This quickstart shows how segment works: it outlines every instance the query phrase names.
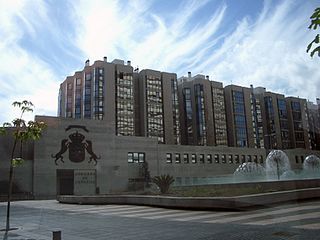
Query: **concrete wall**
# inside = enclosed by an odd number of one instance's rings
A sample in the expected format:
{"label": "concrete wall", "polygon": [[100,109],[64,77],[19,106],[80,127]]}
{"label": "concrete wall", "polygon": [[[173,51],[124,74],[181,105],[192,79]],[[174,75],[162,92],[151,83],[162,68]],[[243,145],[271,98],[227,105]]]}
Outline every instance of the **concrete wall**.
{"label": "concrete wall", "polygon": [[[159,145],[158,155],[160,174],[171,174],[176,180],[176,184],[193,184],[206,178],[211,178],[228,177],[232,176],[237,167],[243,162],[243,157],[245,162],[256,161],[263,165],[265,162],[266,154],[265,149],[241,148],[235,148],[219,146],[220,147],[206,146],[177,146]],[[172,161],[171,163],[167,161],[167,153],[172,154]],[[175,154],[180,154],[180,163],[176,161]],[[188,154],[189,162],[184,161],[184,154]],[[208,154],[212,156],[212,162],[209,162],[207,158]],[[196,161],[192,161],[192,154],[196,155]],[[204,156],[204,161],[199,160],[202,153]],[[219,157],[218,162],[215,156]],[[236,155],[239,157],[237,161]]]}
{"label": "concrete wall", "polygon": [[[142,153],[147,164],[151,177],[164,174],[170,174],[183,185],[195,183],[199,180],[207,178],[217,178],[231,175],[242,162],[257,162],[264,165],[266,157],[265,149],[204,146],[193,146],[158,144],[156,139],[141,137],[135,137],[115,136],[113,126],[107,125],[105,121],[93,120],[80,120],[50,117],[36,117],[37,120],[46,122],[48,126],[43,133],[42,138],[34,143],[29,143],[22,153],[26,160],[24,166],[15,169],[17,183],[26,192],[34,192],[36,198],[55,198],[58,188],[57,171],[71,171],[74,176],[74,194],[101,194],[118,193],[128,191],[132,185],[132,181],[144,179],[143,162],[128,161],[128,154],[135,153]],[[70,161],[69,156],[72,141],[69,136],[77,132],[85,136],[80,145],[88,148],[88,141],[92,141],[92,149],[98,158],[96,166],[94,160],[90,162],[90,155],[88,150],[82,149],[85,153],[84,161],[76,162]],[[0,161],[0,180],[7,179],[8,163],[12,141],[9,137],[0,137],[0,153],[2,157]],[[302,169],[303,160],[307,155],[314,154],[320,156],[320,152],[301,149],[294,149],[285,151],[289,156],[292,168],[297,170]],[[64,163],[58,158],[56,166],[54,157],[61,149],[62,139],[66,139],[68,149],[62,155]],[[188,163],[184,158],[184,154],[188,155]],[[176,155],[180,155],[180,161],[176,160]],[[78,127],[67,130],[69,126]],[[195,162],[191,156],[196,156]],[[79,127],[84,126],[87,131]],[[211,155],[211,161],[207,158]],[[219,162],[215,157],[219,156]]]}
{"label": "concrete wall", "polygon": [[[14,183],[17,184],[21,192],[33,192],[32,185],[32,178],[33,156],[33,142],[27,142],[22,144],[22,149],[20,143],[17,144],[15,154],[14,152],[14,157],[23,157],[24,161],[23,165],[14,168]],[[13,139],[12,132],[9,130],[7,135],[3,136],[0,135],[0,181],[9,181],[9,172],[11,153],[13,145]],[[20,154],[20,149],[22,150]]]}

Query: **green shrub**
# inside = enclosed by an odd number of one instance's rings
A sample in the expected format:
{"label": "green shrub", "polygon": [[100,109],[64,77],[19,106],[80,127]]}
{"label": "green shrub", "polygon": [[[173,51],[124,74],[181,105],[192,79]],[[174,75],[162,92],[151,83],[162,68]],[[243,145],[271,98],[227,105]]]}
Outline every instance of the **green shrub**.
{"label": "green shrub", "polygon": [[163,194],[168,193],[170,186],[174,181],[174,178],[171,176],[167,174],[168,175],[164,175],[156,176],[151,180],[159,187],[161,193]]}

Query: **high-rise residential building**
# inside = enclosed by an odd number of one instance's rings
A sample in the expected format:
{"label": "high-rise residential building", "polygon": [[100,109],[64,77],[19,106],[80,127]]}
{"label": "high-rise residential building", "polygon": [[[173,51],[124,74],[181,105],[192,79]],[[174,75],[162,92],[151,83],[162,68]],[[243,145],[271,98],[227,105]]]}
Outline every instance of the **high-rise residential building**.
{"label": "high-rise residential building", "polygon": [[179,109],[178,99],[177,78],[176,73],[168,73],[147,69],[141,71],[137,74],[135,74],[135,80],[138,91],[135,98],[139,115],[136,119],[136,123],[137,135],[155,138],[157,138],[159,143],[174,144],[180,144],[180,132]]}
{"label": "high-rise residential building", "polygon": [[60,85],[59,96],[59,111],[58,115],[62,117],[82,119],[94,119],[101,120],[112,126],[117,135],[130,136],[145,136],[153,138],[157,138],[160,143],[175,144],[180,144],[180,128],[178,100],[177,78],[175,73],[169,73],[150,70],[134,71],[129,60],[126,65],[123,60],[116,59],[111,62],[107,62],[107,57],[102,61],[95,61],[91,66],[88,59],[83,70],[77,72],[72,76],[68,76],[64,82]]}
{"label": "high-rise residential building", "polygon": [[264,148],[264,136],[262,124],[263,119],[261,113],[261,104],[259,99],[255,97],[253,88],[247,88],[239,86],[233,85],[229,85],[224,88],[226,109],[227,122],[228,130],[228,142],[229,146],[237,147]]}
{"label": "high-rise residential building", "polygon": [[320,150],[320,104],[320,100],[316,99],[319,103],[315,104],[311,102],[308,101],[307,104],[308,119],[309,127],[309,136],[311,147],[314,150]]}
{"label": "high-rise residential building", "polygon": [[310,149],[309,129],[307,109],[307,104],[305,99],[298,98],[294,97],[287,97],[286,99],[286,103],[288,112],[289,134],[291,144],[290,148],[301,148]]}
{"label": "high-rise residential building", "polygon": [[224,97],[224,93],[223,84],[219,82],[214,81],[210,81],[211,85],[212,99],[214,122],[215,145],[222,145],[226,146],[228,145],[227,136],[227,128],[226,113]]}
{"label": "high-rise residential building", "polygon": [[64,82],[60,85],[59,96],[59,116],[62,117],[82,119],[92,119],[103,120],[108,124],[114,126],[114,130],[117,135],[133,136],[135,132],[134,125],[135,114],[134,109],[134,96],[133,69],[129,60],[125,66],[124,60],[115,60],[112,62],[107,62],[107,58],[104,58],[104,61],[96,61],[91,65],[87,59],[84,69],[75,73],[73,76],[68,76]]}
{"label": "high-rise residential building", "polygon": [[288,113],[287,109],[286,102],[284,95],[266,91],[266,89],[262,87],[254,88],[254,94],[256,99],[259,99],[261,107],[263,128],[264,136],[264,143],[266,149],[288,149],[290,146],[289,130],[288,121]]}
{"label": "high-rise residential building", "polygon": [[183,77],[179,78],[179,93],[182,133],[182,144],[189,145],[207,145],[211,146],[220,145],[227,145],[227,132],[225,112],[223,86],[222,88],[222,83],[215,82],[209,80],[209,76],[199,75],[192,77],[190,71],[187,77]]}
{"label": "high-rise residential building", "polygon": [[62,117],[80,119],[94,119],[102,121],[117,135],[124,136],[140,136],[156,138],[159,143],[171,144],[243,147],[274,149],[287,149],[291,148],[320,149],[320,143],[320,100],[317,98],[317,104],[313,104],[305,100],[267,91],[264,87],[252,88],[230,85],[223,88],[222,83],[209,80],[209,76],[197,75],[192,77],[190,71],[187,77],[182,77],[178,79],[176,74],[147,69],[140,71],[132,68],[130,60],[126,62],[118,59],[108,62],[106,57],[100,61],[96,61],[92,64],[87,60],[83,69],[66,78],[60,86],[58,116]]}

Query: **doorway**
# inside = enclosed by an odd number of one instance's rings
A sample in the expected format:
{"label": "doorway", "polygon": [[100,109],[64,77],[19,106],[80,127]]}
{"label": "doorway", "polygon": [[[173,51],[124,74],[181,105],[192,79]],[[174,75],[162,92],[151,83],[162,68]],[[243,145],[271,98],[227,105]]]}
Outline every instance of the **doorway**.
{"label": "doorway", "polygon": [[57,169],[57,195],[73,195],[74,193],[74,170],[66,169]]}

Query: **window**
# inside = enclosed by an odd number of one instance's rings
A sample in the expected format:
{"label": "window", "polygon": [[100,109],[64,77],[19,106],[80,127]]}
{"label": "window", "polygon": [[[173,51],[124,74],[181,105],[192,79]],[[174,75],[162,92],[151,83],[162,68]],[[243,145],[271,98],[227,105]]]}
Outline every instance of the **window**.
{"label": "window", "polygon": [[222,163],[226,163],[226,156],[227,155],[223,154],[221,160],[222,158]]}
{"label": "window", "polygon": [[252,160],[251,155],[247,155],[247,162],[251,162]]}
{"label": "window", "polygon": [[81,79],[79,78],[76,79],[76,84],[77,86],[81,85]]}
{"label": "window", "polygon": [[193,184],[198,184],[198,177],[193,177]]}
{"label": "window", "polygon": [[212,164],[212,156],[213,155],[209,154],[207,156],[207,162],[211,164]]}
{"label": "window", "polygon": [[128,155],[128,163],[133,163],[133,153],[129,152]]}
{"label": "window", "polygon": [[263,157],[264,156],[260,155],[260,162],[262,165],[263,161]]}
{"label": "window", "polygon": [[167,153],[166,156],[166,163],[172,163],[172,154],[171,153]]}
{"label": "window", "polygon": [[200,154],[199,159],[200,163],[204,163],[204,154]]}
{"label": "window", "polygon": [[215,163],[219,163],[219,155],[217,154],[215,154]]}
{"label": "window", "polygon": [[176,177],[176,179],[174,183],[174,185],[179,186],[182,184],[182,178],[180,177]]}
{"label": "window", "polygon": [[173,113],[172,111],[173,117],[173,124],[174,128],[173,129],[173,133],[175,141],[175,144],[180,144],[180,127],[179,114],[179,110],[178,95],[177,80],[175,79],[171,79],[171,91],[172,101],[172,105]]}
{"label": "window", "polygon": [[299,159],[298,156],[295,156],[296,163],[298,164],[299,163]]}
{"label": "window", "polygon": [[178,153],[176,153],[175,156],[175,163],[180,163],[181,162],[180,158],[180,154]]}
{"label": "window", "polygon": [[196,84],[194,87],[195,98],[196,112],[196,124],[198,133],[197,136],[197,144],[200,145],[207,145],[206,138],[207,133],[206,132],[205,112],[204,99],[204,94],[203,85],[199,84]]}
{"label": "window", "polygon": [[104,71],[103,68],[97,68],[96,67],[94,77],[95,75],[93,90],[94,88],[94,94],[93,92],[94,98],[94,110],[93,115],[94,119],[102,120],[104,115],[104,79],[103,75],[102,75]]}
{"label": "window", "polygon": [[145,153],[132,152],[128,152],[127,159],[128,163],[144,163],[145,161]]}
{"label": "window", "polygon": [[144,163],[145,161],[145,153],[139,153],[139,163]]}
{"label": "window", "polygon": [[187,143],[189,144],[193,142],[193,117],[192,106],[191,93],[191,89],[189,88],[184,88],[183,90],[183,94],[184,110],[186,114],[185,115],[185,119],[184,119],[187,130]]}
{"label": "window", "polygon": [[183,156],[184,162],[185,163],[189,163],[189,155],[185,153]]}
{"label": "window", "polygon": [[138,155],[139,157],[138,153],[133,153],[133,161],[136,163],[140,162],[139,161]]}
{"label": "window", "polygon": [[232,164],[233,162],[233,156],[230,154],[228,157],[229,164]]}
{"label": "window", "polygon": [[134,106],[133,89],[133,78],[131,73],[116,72],[116,93],[115,91],[116,99],[116,134],[124,136],[130,136],[134,135],[134,114],[133,110]]}
{"label": "window", "polygon": [[278,106],[279,112],[280,119],[281,118],[287,118],[287,112],[286,103],[284,99],[277,99]]}
{"label": "window", "polygon": [[239,159],[239,155],[235,155],[235,163],[238,164],[240,163]]}
{"label": "window", "polygon": [[185,185],[190,185],[190,177],[185,177]]}
{"label": "window", "polygon": [[192,154],[192,155],[191,159],[192,163],[197,163],[197,159],[196,154]]}
{"label": "window", "polygon": [[86,82],[87,81],[91,80],[91,73],[86,73],[85,78]]}
{"label": "window", "polygon": [[162,85],[162,81],[160,78],[150,75],[146,76],[145,77],[146,90],[145,94],[146,94],[145,98],[146,102],[147,128],[147,136],[150,137],[157,138],[159,143],[164,143],[164,131],[163,106]]}
{"label": "window", "polygon": [[217,145],[227,145],[227,135],[226,118],[225,113],[224,96],[224,92],[222,88],[218,88],[214,86],[213,85],[211,89],[212,91],[212,103],[214,111],[214,119],[216,142]]}
{"label": "window", "polygon": [[258,163],[257,156],[258,155],[254,155],[254,162],[257,163]]}
{"label": "window", "polygon": [[304,163],[304,156],[299,157],[301,158],[301,163]]}
{"label": "window", "polygon": [[245,155],[241,155],[241,163],[245,163]]}
{"label": "window", "polygon": [[291,102],[291,107],[293,111],[300,111],[301,107],[300,109],[300,102]]}

